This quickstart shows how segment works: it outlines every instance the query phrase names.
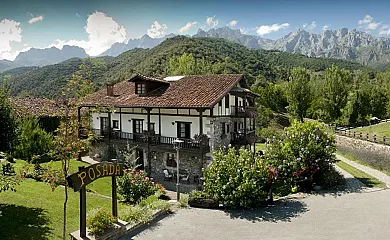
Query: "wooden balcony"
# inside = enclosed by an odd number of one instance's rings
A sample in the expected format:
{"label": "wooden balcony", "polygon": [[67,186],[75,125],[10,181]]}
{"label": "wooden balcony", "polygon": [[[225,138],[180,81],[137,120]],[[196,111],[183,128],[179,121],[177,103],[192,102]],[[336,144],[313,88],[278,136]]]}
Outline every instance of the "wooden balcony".
{"label": "wooden balcony", "polygon": [[251,106],[231,106],[230,108],[230,112],[232,116],[239,117],[256,118],[258,115],[257,109],[255,107]]}
{"label": "wooden balcony", "polygon": [[[149,134],[147,132],[141,133],[131,133],[114,130],[110,131],[110,139],[117,140],[125,140],[132,144],[136,144],[142,146],[146,146],[148,143],[148,136],[150,139],[150,145],[157,148],[174,149],[176,137],[161,136],[153,133]],[[199,151],[202,147],[204,152],[210,152],[209,139],[208,139],[203,142],[193,139],[188,139],[180,138],[183,142],[180,147],[184,150],[197,150]],[[107,130],[103,131],[98,129],[94,129],[93,132],[99,136],[103,138],[107,138],[109,134]]]}
{"label": "wooden balcony", "polygon": [[232,137],[231,140],[231,144],[237,146],[241,146],[255,143],[257,140],[257,136],[254,130],[252,131],[248,131],[246,134],[246,135],[243,133],[237,133],[233,132],[231,133]]}

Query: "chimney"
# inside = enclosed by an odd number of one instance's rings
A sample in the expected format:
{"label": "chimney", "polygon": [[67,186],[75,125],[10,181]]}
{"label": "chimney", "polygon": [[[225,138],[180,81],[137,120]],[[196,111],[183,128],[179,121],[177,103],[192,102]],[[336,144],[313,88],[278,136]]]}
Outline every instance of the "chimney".
{"label": "chimney", "polygon": [[114,84],[107,84],[107,96],[114,96]]}

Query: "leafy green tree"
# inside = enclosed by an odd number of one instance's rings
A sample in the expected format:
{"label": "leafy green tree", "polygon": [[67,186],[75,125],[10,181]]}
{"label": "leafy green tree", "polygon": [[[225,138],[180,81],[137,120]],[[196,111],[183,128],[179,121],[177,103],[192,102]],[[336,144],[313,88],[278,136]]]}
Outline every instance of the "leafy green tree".
{"label": "leafy green tree", "polygon": [[259,103],[258,104],[277,112],[285,112],[286,108],[287,104],[288,105],[285,91],[283,87],[281,85],[277,84],[270,83],[266,86],[252,89],[260,96],[255,100]]}
{"label": "leafy green tree", "polygon": [[288,84],[287,85],[287,89],[286,93],[288,102],[289,103],[288,110],[290,112],[295,116],[298,117],[301,122],[303,122],[307,111],[309,109],[312,99],[310,85],[309,86],[310,79],[310,75],[305,68],[298,67],[292,69]]}
{"label": "leafy green tree", "polygon": [[15,153],[17,157],[27,159],[30,163],[34,155],[40,155],[47,154],[51,150],[52,144],[52,139],[53,139],[52,135],[40,128],[38,118],[34,117],[26,117],[21,120],[19,124],[18,133],[18,145],[16,146]]}
{"label": "leafy green tree", "polygon": [[327,115],[328,121],[333,122],[339,119],[343,115],[341,110],[346,106],[347,100],[351,79],[350,73],[346,70],[342,69],[335,65],[332,65],[332,67],[326,69],[324,87],[323,91],[324,97],[324,103],[323,107]]}
{"label": "leafy green tree", "polygon": [[15,114],[13,105],[9,98],[9,91],[2,86],[0,89],[0,151],[10,153],[13,149],[15,145],[17,125],[17,122]]}
{"label": "leafy green tree", "polygon": [[171,75],[193,75],[197,74],[198,70],[197,69],[197,64],[195,59],[193,55],[192,54],[184,53],[183,55],[176,57],[172,57],[169,61],[169,71]]}

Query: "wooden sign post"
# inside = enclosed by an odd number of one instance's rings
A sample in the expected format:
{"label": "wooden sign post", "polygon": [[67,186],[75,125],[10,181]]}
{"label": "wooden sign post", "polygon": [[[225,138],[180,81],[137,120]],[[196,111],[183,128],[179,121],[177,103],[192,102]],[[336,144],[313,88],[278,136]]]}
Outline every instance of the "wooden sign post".
{"label": "wooden sign post", "polygon": [[102,162],[90,166],[86,168],[84,167],[79,167],[79,172],[73,174],[67,177],[67,181],[69,186],[73,188],[75,192],[78,191],[80,192],[80,237],[86,237],[86,185],[93,182],[93,181],[102,177],[112,177],[112,215],[117,218],[117,193],[116,176],[121,176],[124,174],[123,169],[123,165],[119,163],[109,162]]}

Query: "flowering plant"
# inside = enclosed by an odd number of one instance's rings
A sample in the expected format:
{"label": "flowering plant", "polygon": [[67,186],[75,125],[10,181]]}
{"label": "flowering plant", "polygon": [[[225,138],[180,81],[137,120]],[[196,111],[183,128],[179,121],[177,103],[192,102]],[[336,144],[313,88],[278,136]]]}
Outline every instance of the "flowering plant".
{"label": "flowering plant", "polygon": [[150,178],[146,176],[145,172],[142,170],[139,171],[126,169],[123,176],[119,177],[117,181],[118,185],[118,193],[124,197],[126,202],[136,203],[142,198],[146,198],[151,195],[159,191],[165,192],[165,189],[159,184],[154,183]]}
{"label": "flowering plant", "polygon": [[[273,138],[268,146],[265,157],[270,165],[277,169],[279,173],[278,180],[283,182],[283,184],[293,187],[298,184],[305,181],[311,183],[321,184],[323,174],[331,168],[333,168],[332,163],[336,162],[334,153],[336,150],[334,136],[327,133],[325,127],[321,124],[310,122],[300,123],[295,121],[290,128],[286,128],[282,138],[281,139]],[[306,185],[310,188],[311,188],[311,185]]]}
{"label": "flowering plant", "polygon": [[238,154],[234,148],[230,148],[226,155],[222,150],[213,154],[213,162],[208,168],[204,170],[205,184],[205,192],[213,199],[227,207],[255,207],[266,199],[274,178],[278,175],[278,171],[276,169],[265,166],[261,158],[257,157],[255,159],[252,152],[244,149],[240,149]]}

